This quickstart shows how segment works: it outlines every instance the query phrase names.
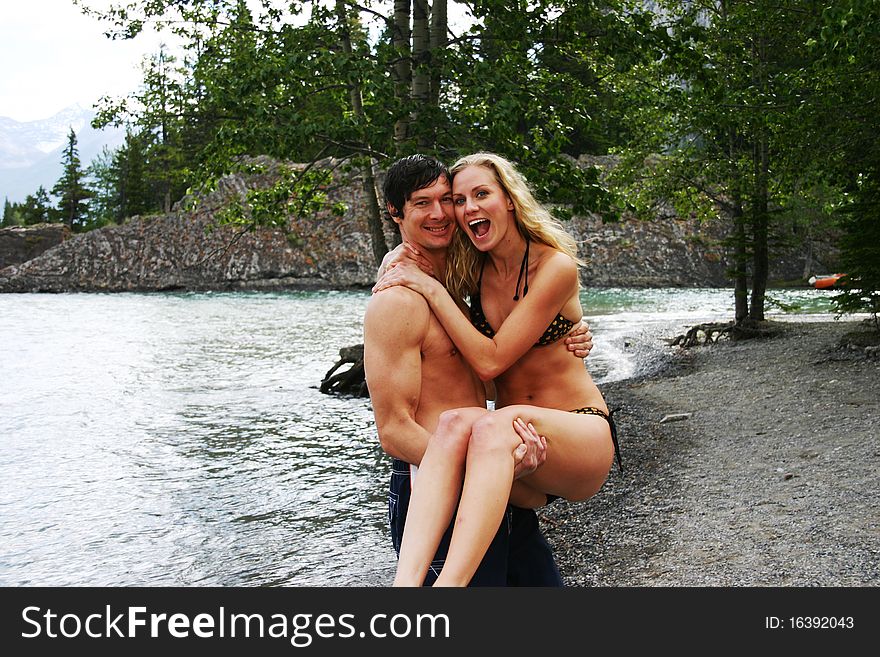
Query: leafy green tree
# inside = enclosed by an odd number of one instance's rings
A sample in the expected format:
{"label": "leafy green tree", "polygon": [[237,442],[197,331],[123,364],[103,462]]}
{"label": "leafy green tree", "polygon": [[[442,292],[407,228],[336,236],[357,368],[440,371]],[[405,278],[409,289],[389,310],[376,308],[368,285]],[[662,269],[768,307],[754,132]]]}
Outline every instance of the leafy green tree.
{"label": "leafy green tree", "polygon": [[52,195],[59,199],[57,208],[54,214],[61,221],[65,223],[73,230],[83,228],[85,224],[88,206],[88,200],[91,196],[91,192],[85,184],[85,172],[81,165],[78,151],[76,134],[71,127],[68,136],[68,142],[62,154],[63,174],[51,191]]}
{"label": "leafy green tree", "polygon": [[[136,35],[148,21],[166,25],[184,41],[187,57],[174,90],[157,75],[136,100],[145,109],[128,115],[138,128],[171,137],[179,157],[161,169],[180,172],[190,185],[209,186],[252,156],[262,154],[307,165],[292,171],[282,183],[299,200],[321,197],[310,170],[317,167],[346,168],[359,172],[367,195],[375,257],[385,252],[372,169],[416,149],[450,159],[468,150],[493,149],[521,162],[544,199],[571,205],[575,211],[595,210],[603,197],[597,171],[576,166],[571,157],[583,142],[615,133],[589,114],[604,116],[611,94],[598,98],[599,64],[611,66],[610,44],[630,34],[626,18],[613,10],[618,2],[543,2],[531,5],[490,0],[474,3],[479,25],[461,36],[448,33],[445,1],[400,0],[381,9],[341,0],[329,6],[312,2],[306,19],[299,4],[248,3],[238,0],[153,0],[101,13],[124,38]],[[229,216],[246,226],[266,220],[278,225],[283,202],[274,218],[263,197],[257,205],[269,212],[244,211]],[[103,120],[120,120],[125,103],[109,104]],[[378,22],[378,38],[369,39],[365,19]],[[188,127],[198,125],[197,138],[187,141]]]}
{"label": "leafy green tree", "polygon": [[763,320],[769,266],[770,244],[775,222],[795,195],[794,190],[810,185],[813,169],[795,165],[793,155],[799,149],[795,118],[808,89],[804,73],[812,59],[802,32],[815,24],[821,8],[818,2],[759,0],[751,2],[699,1],[693,2],[659,2],[651,23],[662,29],[649,32],[656,52],[652,62],[635,67],[614,81],[629,100],[626,119],[631,131],[620,173],[629,181],[628,200],[641,211],[652,212],[659,199],[669,199],[681,213],[723,218],[730,226],[736,321],[738,327]]}
{"label": "leafy green tree", "polygon": [[493,150],[518,162],[542,199],[557,205],[557,214],[603,212],[610,217],[613,209],[597,168],[578,165],[576,158],[583,154],[604,154],[612,143],[611,138],[618,133],[621,113],[611,91],[599,82],[614,71],[627,69],[654,53],[647,50],[642,32],[651,26],[642,14],[625,14],[619,1],[607,0],[526,3],[482,0],[473,4],[475,23],[445,58],[451,67],[444,104],[450,109],[443,150],[454,155],[477,150]]}
{"label": "leafy green tree", "polygon": [[[557,214],[615,209],[605,183],[622,180],[619,208],[656,214],[658,201],[670,202],[683,214],[720,218],[729,225],[737,324],[762,320],[771,248],[782,235],[822,229],[829,216],[836,215],[849,236],[844,244],[851,284],[859,281],[862,304],[880,286],[870,265],[880,260],[864,238],[873,234],[877,168],[878,8],[873,0],[842,0],[827,6],[815,0],[553,0],[525,1],[472,0],[473,25],[456,35],[448,28],[446,0],[396,0],[392,3],[302,3],[271,0],[136,0],[91,13],[108,23],[115,38],[133,38],[149,24],[172,31],[183,45],[179,62],[162,51],[146,64],[143,88],[131,98],[107,102],[99,121],[125,123],[140,140],[133,147],[128,189],[141,179],[148,190],[143,208],[164,209],[187,188],[206,189],[232,170],[251,167],[249,156],[265,155],[299,164],[282,172],[275,188],[250,191],[228,218],[249,229],[258,225],[286,226],[289,213],[316,210],[338,170],[357,171],[364,182],[376,258],[384,251],[373,172],[394,158],[418,149],[448,159],[476,150],[493,150],[518,161],[543,200],[557,204]],[[615,154],[621,163],[611,174],[575,163],[584,154]]]}
{"label": "leafy green tree", "polygon": [[813,147],[802,155],[802,159],[816,161],[825,181],[841,190],[837,202],[832,204],[845,234],[841,242],[843,269],[848,275],[844,283],[844,291],[835,299],[841,312],[870,312],[879,328],[880,298],[880,146],[876,137],[880,129],[880,116],[875,109],[880,90],[880,8],[877,3],[864,0],[843,0],[824,7],[808,42],[815,62],[809,71],[810,102],[803,105],[797,118],[802,138]]}
{"label": "leafy green tree", "polygon": [[842,240],[842,263],[847,275],[844,281],[844,291],[834,299],[841,312],[867,312],[871,314],[875,328],[880,329],[880,246],[880,188],[877,181],[877,174],[872,171],[872,175],[861,182],[852,202],[842,211],[845,234]]}

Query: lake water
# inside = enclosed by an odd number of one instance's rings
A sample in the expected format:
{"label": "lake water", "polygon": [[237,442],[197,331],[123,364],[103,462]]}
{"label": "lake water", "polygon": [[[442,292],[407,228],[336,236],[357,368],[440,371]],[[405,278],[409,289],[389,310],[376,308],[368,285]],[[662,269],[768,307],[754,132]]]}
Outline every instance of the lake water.
{"label": "lake water", "polygon": [[[368,292],[247,293],[0,295],[0,393],[0,586],[317,586],[388,585],[396,562],[388,535],[385,496],[390,462],[378,446],[369,400],[322,395],[316,387],[338,357],[339,348],[362,342],[362,319]],[[695,323],[732,318],[732,291],[713,289],[590,289],[583,292],[584,307],[595,337],[588,367],[599,383],[638,374],[643,353],[632,347],[646,336],[672,337]],[[797,320],[832,318],[829,292],[806,289],[770,292],[784,304],[799,304]]]}

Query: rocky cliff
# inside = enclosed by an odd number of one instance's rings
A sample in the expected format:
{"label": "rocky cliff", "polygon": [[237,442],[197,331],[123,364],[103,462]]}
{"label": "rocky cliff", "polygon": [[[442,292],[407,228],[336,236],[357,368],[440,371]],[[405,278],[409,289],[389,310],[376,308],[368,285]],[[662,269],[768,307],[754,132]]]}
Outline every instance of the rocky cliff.
{"label": "rocky cliff", "polygon": [[[247,231],[231,226],[214,227],[216,212],[250,185],[260,184],[261,180],[232,175],[222,180],[216,192],[201,200],[194,211],[178,209],[167,215],[133,218],[123,225],[106,227],[63,240],[39,255],[0,270],[0,292],[132,291],[330,288],[371,286],[376,270],[370,246],[363,191],[357,175],[351,174],[329,195],[331,201],[342,201],[348,209],[341,217],[325,212],[316,216],[291,218],[288,231],[264,229]],[[606,224],[597,216],[573,218],[566,226],[581,244],[581,253],[589,264],[581,272],[585,286],[727,286],[723,227],[669,215],[652,221],[628,220]],[[806,247],[791,247],[774,251],[770,272],[773,280],[804,281]],[[810,257],[833,269],[834,251],[830,244],[813,245]],[[391,244],[391,226],[387,226],[386,237]]]}
{"label": "rocky cliff", "polygon": [[263,229],[249,231],[235,226],[215,226],[215,215],[234,197],[240,197],[250,185],[261,184],[259,179],[230,176],[222,179],[216,192],[201,200],[193,212],[178,208],[171,214],[132,218],[122,226],[109,226],[76,236],[28,261],[0,270],[0,292],[132,291],[305,288],[312,287],[348,287],[364,285],[376,275],[362,208],[364,204],[358,180],[331,194],[332,200],[344,200],[350,209],[342,217],[327,212],[313,217],[291,219],[288,231]]}
{"label": "rocky cliff", "polygon": [[0,271],[6,267],[22,263],[36,257],[51,248],[59,244],[71,236],[70,230],[64,224],[39,224],[26,227],[15,226],[0,229]]}

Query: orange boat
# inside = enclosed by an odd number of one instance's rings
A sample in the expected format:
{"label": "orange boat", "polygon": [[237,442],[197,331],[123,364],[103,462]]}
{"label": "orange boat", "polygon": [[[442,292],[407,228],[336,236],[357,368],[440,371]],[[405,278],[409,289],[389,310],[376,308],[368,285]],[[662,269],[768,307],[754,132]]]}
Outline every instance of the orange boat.
{"label": "orange boat", "polygon": [[810,285],[817,289],[824,289],[831,288],[837,285],[838,281],[847,274],[837,273],[836,274],[812,276],[808,281]]}

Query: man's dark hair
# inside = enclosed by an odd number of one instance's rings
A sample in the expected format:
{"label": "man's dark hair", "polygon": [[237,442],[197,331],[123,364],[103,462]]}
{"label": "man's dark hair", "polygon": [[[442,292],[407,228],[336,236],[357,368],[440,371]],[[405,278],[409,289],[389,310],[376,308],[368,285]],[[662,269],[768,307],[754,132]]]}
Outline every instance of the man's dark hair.
{"label": "man's dark hair", "polygon": [[391,205],[398,212],[397,216],[402,216],[403,207],[415,191],[430,186],[441,176],[451,179],[447,166],[435,158],[421,154],[415,154],[400,159],[393,163],[386,174],[383,186],[383,191],[386,203]]}

